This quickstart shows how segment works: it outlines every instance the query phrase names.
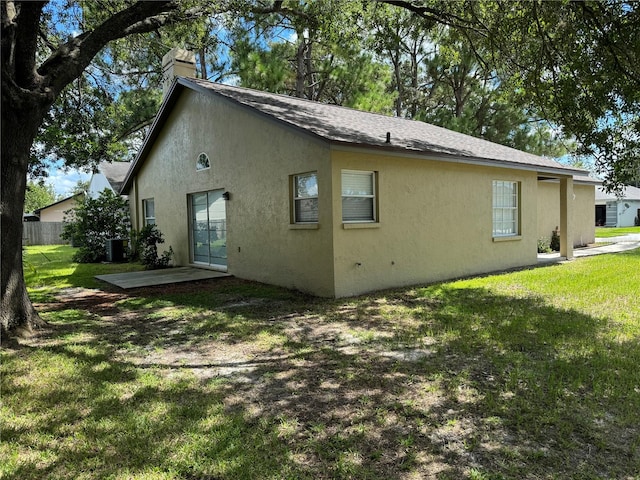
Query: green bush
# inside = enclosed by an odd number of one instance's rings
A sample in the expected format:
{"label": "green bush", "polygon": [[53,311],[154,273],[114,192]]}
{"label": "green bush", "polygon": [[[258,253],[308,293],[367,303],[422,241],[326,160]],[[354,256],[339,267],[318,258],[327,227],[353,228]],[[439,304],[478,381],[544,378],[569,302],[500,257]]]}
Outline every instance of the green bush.
{"label": "green bush", "polygon": [[61,237],[75,245],[82,245],[74,255],[73,260],[80,263],[96,263],[106,259],[106,248],[105,244],[107,239],[121,239],[128,238],[130,228],[129,209],[127,200],[109,190],[105,189],[98,197],[94,199],[87,196],[72,210],[65,212],[65,223]]}
{"label": "green bush", "polygon": [[537,245],[537,249],[538,253],[551,253],[552,251],[551,247],[550,246],[550,241],[547,237],[543,237],[538,239]]}
{"label": "green bush", "polygon": [[174,253],[171,246],[168,251],[164,251],[159,257],[157,244],[164,243],[163,235],[155,224],[144,226],[139,232],[132,234],[134,246],[134,252],[132,256],[139,259],[142,264],[148,269],[167,268]]}
{"label": "green bush", "polygon": [[550,244],[550,249],[553,251],[560,251],[560,237],[558,227],[552,231],[552,234]]}

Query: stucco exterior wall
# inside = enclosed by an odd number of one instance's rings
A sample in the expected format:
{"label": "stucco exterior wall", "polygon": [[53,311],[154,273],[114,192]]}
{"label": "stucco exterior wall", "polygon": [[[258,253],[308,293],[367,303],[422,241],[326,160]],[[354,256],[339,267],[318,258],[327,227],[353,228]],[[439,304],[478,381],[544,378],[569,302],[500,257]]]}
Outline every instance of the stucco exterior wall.
{"label": "stucco exterior wall", "polygon": [[[189,194],[214,190],[229,192],[230,198],[226,203],[228,272],[234,276],[306,291],[316,295],[344,297],[386,288],[436,281],[537,263],[537,240],[548,225],[540,220],[541,212],[553,212],[549,232],[559,224],[560,204],[558,183],[549,188],[538,181],[536,172],[386,155],[360,149],[334,146],[219,97],[184,88],[170,112],[128,192],[134,226],[143,227],[142,200],[154,198],[156,223],[166,239],[164,248],[173,247],[176,265],[191,265]],[[376,171],[378,220],[375,224],[344,225],[342,221],[341,170]],[[492,233],[492,180],[519,181],[520,235],[516,238],[494,239]],[[319,222],[313,225],[291,225],[291,175],[317,171]],[[576,202],[590,201],[588,211],[573,205],[573,224],[577,231],[583,216],[591,215],[590,226],[594,232],[594,187],[583,191],[576,185]],[[209,169],[196,171],[198,154],[207,153],[211,164]]]}
{"label": "stucco exterior wall", "polygon": [[573,212],[574,210],[574,220],[573,224],[574,234],[574,246],[583,246],[595,242],[595,187],[592,185],[574,184],[574,190],[575,198]]}
{"label": "stucco exterior wall", "polygon": [[60,222],[64,221],[65,212],[72,209],[76,206],[76,198],[70,198],[63,201],[42,209],[40,211],[40,222]]}
{"label": "stucco exterior wall", "polygon": [[[586,245],[595,241],[595,187],[591,185],[573,184],[574,197],[572,206],[573,216],[572,224],[573,230],[573,245],[577,247]],[[552,231],[560,224],[560,189],[559,182],[547,181],[539,181],[538,186],[538,231],[537,238],[551,239]]]}
{"label": "stucco exterior wall", "polygon": [[[536,263],[537,210],[536,205],[537,177],[534,172],[518,171],[407,158],[390,157],[354,151],[334,151],[332,155],[334,191],[333,199],[336,296],[347,296],[384,288],[452,278]],[[341,173],[343,169],[376,171],[378,176],[379,224],[362,226],[371,228],[343,228],[341,212]],[[492,234],[492,180],[520,181],[521,219],[521,238],[509,241],[494,241]]]}
{"label": "stucco exterior wall", "polygon": [[[253,114],[221,98],[185,90],[179,98],[134,182],[131,192],[132,218],[139,229],[142,225],[142,199],[154,198],[156,223],[166,239],[165,248],[174,247],[176,265],[191,264],[190,252],[188,194],[217,189],[228,191],[231,199],[226,201],[228,272],[241,278],[245,278],[329,296],[333,295],[333,258],[331,234],[331,175],[328,145]],[[319,222],[316,229],[290,229],[289,175],[318,171],[319,205]],[[196,172],[196,160],[202,151],[209,156],[211,168]]]}

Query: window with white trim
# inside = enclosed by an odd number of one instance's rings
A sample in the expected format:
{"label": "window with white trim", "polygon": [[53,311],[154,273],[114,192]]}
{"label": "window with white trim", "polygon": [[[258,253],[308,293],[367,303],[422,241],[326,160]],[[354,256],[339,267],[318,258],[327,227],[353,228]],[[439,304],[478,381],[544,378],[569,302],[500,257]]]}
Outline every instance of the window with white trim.
{"label": "window with white trim", "polygon": [[516,236],[520,234],[519,229],[519,211],[520,207],[519,196],[519,182],[494,180],[493,183],[493,236],[497,237]]}
{"label": "window with white trim", "polygon": [[341,175],[342,185],[342,219],[344,223],[374,222],[377,220],[376,203],[376,173],[372,171],[363,171],[343,170]]}
{"label": "window with white trim", "polygon": [[146,199],[142,200],[143,211],[144,219],[144,226],[150,225],[156,223],[155,215],[155,211],[154,198],[149,198],[151,199]]}
{"label": "window with white trim", "polygon": [[196,170],[198,171],[208,169],[210,168],[210,161],[208,155],[205,153],[200,153],[197,160],[196,165]]}
{"label": "window with white trim", "polygon": [[309,173],[294,175],[292,177],[293,213],[293,223],[318,223],[318,195],[317,172],[309,172]]}

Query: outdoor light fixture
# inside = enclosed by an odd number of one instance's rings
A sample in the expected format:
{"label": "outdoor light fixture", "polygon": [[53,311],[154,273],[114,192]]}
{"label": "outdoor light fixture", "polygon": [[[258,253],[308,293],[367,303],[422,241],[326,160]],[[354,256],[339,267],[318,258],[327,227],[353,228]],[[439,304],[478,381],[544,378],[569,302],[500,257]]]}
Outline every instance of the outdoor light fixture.
{"label": "outdoor light fixture", "polygon": [[229,192],[225,192],[222,194],[222,198],[227,201],[230,200],[230,194]]}

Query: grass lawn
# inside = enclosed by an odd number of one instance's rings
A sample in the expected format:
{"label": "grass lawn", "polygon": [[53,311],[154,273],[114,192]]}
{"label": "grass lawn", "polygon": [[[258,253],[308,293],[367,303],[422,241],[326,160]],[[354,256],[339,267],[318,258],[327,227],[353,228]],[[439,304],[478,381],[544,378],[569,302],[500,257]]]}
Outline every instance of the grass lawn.
{"label": "grass lawn", "polygon": [[639,479],[640,467],[640,250],[592,257],[529,270],[383,292],[341,300],[318,299],[282,289],[231,278],[124,293],[104,286],[99,292],[86,269],[129,269],[126,265],[70,266],[68,249],[28,248],[25,257],[34,270],[26,275],[41,313],[52,326],[14,348],[1,351],[2,439],[0,446],[0,478],[23,479],[457,479]]}
{"label": "grass lawn", "polygon": [[97,288],[102,284],[93,278],[97,275],[140,270],[145,269],[140,263],[127,263],[109,264],[105,263],[91,264],[83,264],[73,263],[71,259],[76,249],[67,245],[27,246],[23,257],[25,281],[29,287],[30,296],[34,302],[41,302],[52,298],[60,289],[72,287]]}
{"label": "grass lawn", "polygon": [[610,227],[596,227],[595,236],[601,238],[608,238],[617,236],[621,236],[629,234],[640,234],[640,227],[622,227],[618,228]]}

